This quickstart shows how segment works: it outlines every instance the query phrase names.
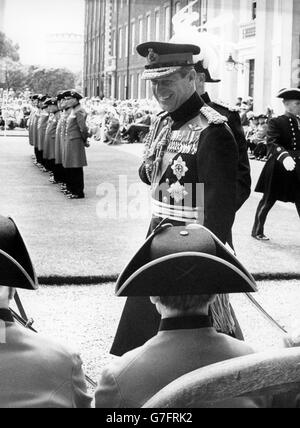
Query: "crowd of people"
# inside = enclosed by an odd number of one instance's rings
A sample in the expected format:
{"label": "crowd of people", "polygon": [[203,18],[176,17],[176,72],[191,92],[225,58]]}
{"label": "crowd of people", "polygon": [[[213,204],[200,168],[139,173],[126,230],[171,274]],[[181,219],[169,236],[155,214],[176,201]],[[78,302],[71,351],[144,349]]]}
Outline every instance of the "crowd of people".
{"label": "crowd of people", "polygon": [[29,98],[29,94],[26,92],[17,96],[13,90],[0,93],[0,130],[14,130],[15,128],[19,128],[23,129],[27,128],[28,121],[32,107]]}

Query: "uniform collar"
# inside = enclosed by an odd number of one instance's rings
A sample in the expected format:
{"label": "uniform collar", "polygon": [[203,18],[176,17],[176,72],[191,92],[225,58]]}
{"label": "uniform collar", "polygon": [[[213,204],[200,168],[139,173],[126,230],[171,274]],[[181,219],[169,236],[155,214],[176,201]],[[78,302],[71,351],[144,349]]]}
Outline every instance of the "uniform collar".
{"label": "uniform collar", "polygon": [[14,319],[10,310],[8,309],[0,309],[0,320],[4,321],[5,322],[14,322]]}
{"label": "uniform collar", "polygon": [[197,93],[198,92],[194,92],[194,94],[183,104],[175,111],[170,113],[170,116],[174,122],[178,122],[185,121],[191,117],[195,116],[199,111],[204,104],[203,100],[200,97]]}
{"label": "uniform collar", "polygon": [[172,318],[167,318],[162,320],[160,326],[160,331],[181,330],[187,330],[205,328],[209,328],[214,327],[210,316],[198,316],[191,316]]}

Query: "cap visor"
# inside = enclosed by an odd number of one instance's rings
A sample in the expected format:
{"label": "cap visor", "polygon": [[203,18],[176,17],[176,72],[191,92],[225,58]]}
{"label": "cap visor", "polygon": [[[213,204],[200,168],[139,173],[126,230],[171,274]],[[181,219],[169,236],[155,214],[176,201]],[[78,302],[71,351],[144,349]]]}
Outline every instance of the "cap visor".
{"label": "cap visor", "polygon": [[155,80],[165,78],[170,76],[174,74],[179,71],[182,67],[169,67],[167,68],[147,69],[143,72],[142,77],[143,80]]}

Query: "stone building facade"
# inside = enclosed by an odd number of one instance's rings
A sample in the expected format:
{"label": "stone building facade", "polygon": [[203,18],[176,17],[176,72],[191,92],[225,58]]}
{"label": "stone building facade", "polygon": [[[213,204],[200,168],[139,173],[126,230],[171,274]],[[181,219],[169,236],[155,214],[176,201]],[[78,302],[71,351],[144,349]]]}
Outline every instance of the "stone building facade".
{"label": "stone building facade", "polygon": [[281,106],[275,96],[278,90],[284,87],[299,85],[300,48],[300,0],[193,0],[86,0],[85,51],[84,87],[86,96],[103,96],[123,99],[151,97],[151,89],[149,84],[140,79],[145,61],[135,53],[136,44],[150,40],[167,41],[172,34],[172,16],[190,3],[190,12],[197,11],[199,19],[195,24],[213,36],[218,58],[216,73],[223,81],[219,84],[207,85],[213,97],[234,103],[238,96],[245,98],[253,95],[256,111],[264,111],[269,104],[278,112]]}

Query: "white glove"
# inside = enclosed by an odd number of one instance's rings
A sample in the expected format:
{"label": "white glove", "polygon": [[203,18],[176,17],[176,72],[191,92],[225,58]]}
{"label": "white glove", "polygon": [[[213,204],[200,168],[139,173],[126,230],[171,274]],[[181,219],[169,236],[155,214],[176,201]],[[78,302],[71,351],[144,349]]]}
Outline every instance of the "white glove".
{"label": "white glove", "polygon": [[296,165],[296,164],[293,158],[289,156],[290,157],[285,158],[283,162],[284,168],[288,171],[293,171],[295,169]]}

